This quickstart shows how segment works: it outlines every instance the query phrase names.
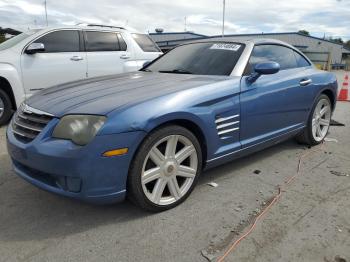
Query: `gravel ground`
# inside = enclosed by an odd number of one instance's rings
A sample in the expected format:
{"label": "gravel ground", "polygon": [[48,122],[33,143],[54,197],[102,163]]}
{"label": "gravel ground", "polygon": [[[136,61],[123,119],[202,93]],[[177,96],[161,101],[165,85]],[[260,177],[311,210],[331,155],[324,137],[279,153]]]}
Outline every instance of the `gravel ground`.
{"label": "gravel ground", "polygon": [[[282,184],[286,178],[296,173],[299,157],[309,150],[291,140],[258,153],[204,173],[198,185],[188,200],[175,209],[157,214],[145,213],[127,202],[116,205],[104,206],[95,206],[57,196],[40,190],[17,178],[11,169],[10,160],[6,152],[5,137],[5,128],[0,128],[0,261],[176,261],[207,261],[206,256],[213,259],[223,253],[231,243],[247,230],[249,222],[277,192],[277,186]],[[257,225],[254,231],[227,257],[226,261],[339,261],[350,261],[350,153],[349,149],[350,141],[350,103],[338,103],[334,118],[339,121],[345,123],[347,127],[331,127],[329,137],[336,138],[339,142],[327,142],[318,152],[311,155],[303,162],[301,175],[283,193],[281,199],[277,202]],[[213,181],[217,183],[219,187],[211,187],[206,184]]]}

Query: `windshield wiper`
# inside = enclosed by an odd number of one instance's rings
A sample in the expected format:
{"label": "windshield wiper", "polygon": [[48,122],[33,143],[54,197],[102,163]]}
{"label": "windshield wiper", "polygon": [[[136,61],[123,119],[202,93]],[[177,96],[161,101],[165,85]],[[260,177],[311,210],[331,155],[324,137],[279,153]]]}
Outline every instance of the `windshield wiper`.
{"label": "windshield wiper", "polygon": [[169,73],[184,74],[193,74],[193,73],[187,70],[183,69],[176,69],[172,70],[161,70],[158,72],[163,73]]}

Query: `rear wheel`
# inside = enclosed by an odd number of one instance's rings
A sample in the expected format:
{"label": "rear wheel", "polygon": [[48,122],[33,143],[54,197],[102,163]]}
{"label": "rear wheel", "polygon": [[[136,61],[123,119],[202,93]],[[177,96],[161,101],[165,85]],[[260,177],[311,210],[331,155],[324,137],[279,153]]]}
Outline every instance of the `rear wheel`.
{"label": "rear wheel", "polygon": [[137,205],[147,210],[156,212],[166,210],[175,207],[186,199],[193,189],[196,183],[202,167],[202,158],[200,145],[197,139],[191,132],[184,128],[179,126],[171,125],[157,130],[150,134],[141,145],[135,157],[130,169],[128,181],[128,197]]}
{"label": "rear wheel", "polygon": [[329,98],[325,95],[321,95],[317,100],[314,106],[311,114],[308,121],[307,126],[297,137],[297,141],[310,145],[316,145],[321,143],[327,135],[330,125],[332,110],[332,106]]}
{"label": "rear wheel", "polygon": [[12,113],[12,105],[11,100],[9,97],[6,92],[1,89],[0,90],[0,126],[1,126],[7,123],[11,117]]}

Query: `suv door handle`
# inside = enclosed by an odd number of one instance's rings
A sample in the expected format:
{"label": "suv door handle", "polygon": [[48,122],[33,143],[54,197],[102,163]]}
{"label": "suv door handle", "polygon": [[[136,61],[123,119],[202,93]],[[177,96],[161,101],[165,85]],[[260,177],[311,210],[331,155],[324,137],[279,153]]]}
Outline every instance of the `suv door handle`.
{"label": "suv door handle", "polygon": [[301,86],[306,86],[312,83],[312,80],[310,79],[301,79],[303,80],[299,80],[301,81],[299,82]]}
{"label": "suv door handle", "polygon": [[130,57],[131,56],[127,54],[123,54],[119,57],[122,59],[129,59]]}
{"label": "suv door handle", "polygon": [[83,60],[83,57],[79,56],[74,56],[70,58],[70,60],[75,61],[79,61]]}

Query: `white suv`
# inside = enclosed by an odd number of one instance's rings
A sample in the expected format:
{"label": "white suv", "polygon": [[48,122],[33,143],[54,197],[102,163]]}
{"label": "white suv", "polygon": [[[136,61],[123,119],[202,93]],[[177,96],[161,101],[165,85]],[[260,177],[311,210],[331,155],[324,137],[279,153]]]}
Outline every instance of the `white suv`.
{"label": "white suv", "polygon": [[37,91],[48,87],[67,82],[93,77],[115,74],[139,70],[145,63],[153,60],[162,54],[161,51],[148,35],[130,31],[120,27],[96,25],[49,28],[38,30],[32,30],[21,34],[5,42],[0,45],[0,126],[7,122],[20,103]]}

